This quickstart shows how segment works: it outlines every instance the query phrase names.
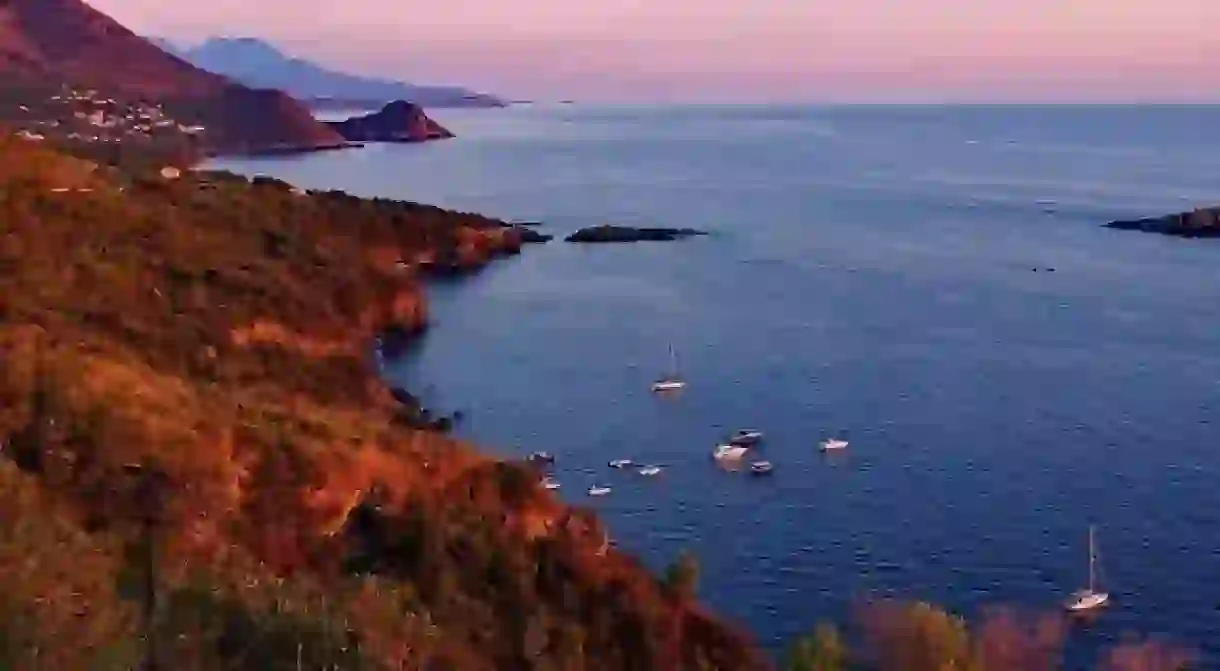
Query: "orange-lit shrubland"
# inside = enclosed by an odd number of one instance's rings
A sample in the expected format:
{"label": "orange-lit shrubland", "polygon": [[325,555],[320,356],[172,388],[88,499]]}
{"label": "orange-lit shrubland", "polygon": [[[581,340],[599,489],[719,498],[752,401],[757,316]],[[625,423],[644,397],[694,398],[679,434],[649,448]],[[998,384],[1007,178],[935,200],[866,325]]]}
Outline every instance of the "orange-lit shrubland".
{"label": "orange-lit shrubland", "polygon": [[665,589],[634,561],[605,547],[605,532],[591,515],[560,505],[522,465],[492,461],[439,431],[408,394],[382,389],[372,365],[371,346],[378,332],[404,341],[426,325],[421,281],[430,273],[467,271],[519,248],[517,233],[493,220],[411,204],[326,193],[303,194],[280,182],[198,172],[170,181],[92,166],[25,143],[5,140],[0,161],[0,507],[0,668],[129,669],[146,652],[143,617],[151,555],[156,601],[150,622],[155,653],[180,669],[242,668],[535,669],[766,668],[766,662],[747,640]]}
{"label": "orange-lit shrubland", "polygon": [[[684,556],[660,582],[632,559],[608,547],[606,532],[593,514],[561,504],[520,464],[497,462],[446,435],[407,392],[385,390],[375,376],[370,348],[378,333],[401,345],[425,326],[427,312],[420,283],[431,274],[470,271],[521,246],[516,232],[493,220],[418,205],[328,193],[301,193],[277,181],[195,172],[173,181],[116,171],[12,140],[0,142],[0,583],[0,669],[131,669],[151,648],[167,669],[497,669],[748,670],[772,667],[748,638],[710,615],[696,602],[698,564]],[[829,628],[794,648],[792,669],[1051,669],[1059,655],[1063,632],[1054,625],[997,615],[972,628],[931,606],[881,604],[868,608],[856,633],[843,638]],[[1182,660],[1146,644],[1116,650],[1107,669],[1162,671]]]}

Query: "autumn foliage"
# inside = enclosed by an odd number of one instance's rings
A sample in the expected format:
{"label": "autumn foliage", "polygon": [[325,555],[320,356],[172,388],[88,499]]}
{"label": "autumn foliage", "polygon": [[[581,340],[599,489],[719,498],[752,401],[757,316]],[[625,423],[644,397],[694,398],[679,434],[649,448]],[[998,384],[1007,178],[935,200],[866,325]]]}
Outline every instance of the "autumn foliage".
{"label": "autumn foliage", "polygon": [[[1006,608],[988,609],[973,623],[928,603],[887,600],[862,603],[846,637],[837,627],[824,623],[811,635],[797,640],[788,653],[785,671],[846,671],[850,669],[885,671],[1058,671],[1064,668],[1064,648],[1070,625],[1066,615],[1058,613],[1025,613]],[[1134,640],[1106,651],[1097,663],[1097,671],[1184,671],[1194,659],[1181,648],[1157,640]]]}
{"label": "autumn foliage", "polygon": [[429,276],[469,272],[520,247],[516,232],[495,220],[404,202],[355,198],[339,192],[305,193],[275,180],[202,172],[171,180],[94,165],[25,142],[3,140],[0,154],[0,583],[0,669],[130,669],[150,654],[173,669],[765,669],[770,665],[746,637],[708,615],[688,596],[677,596],[631,558],[612,550],[597,518],[559,503],[525,465],[493,461],[424,422],[406,390],[392,394],[378,381],[372,345],[378,333],[408,340],[427,325],[423,284]]}

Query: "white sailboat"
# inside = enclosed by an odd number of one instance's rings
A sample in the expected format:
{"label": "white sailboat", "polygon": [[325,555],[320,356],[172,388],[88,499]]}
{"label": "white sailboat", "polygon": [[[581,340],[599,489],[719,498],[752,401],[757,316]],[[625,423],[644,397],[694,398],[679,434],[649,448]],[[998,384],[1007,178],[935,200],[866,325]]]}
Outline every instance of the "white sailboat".
{"label": "white sailboat", "polygon": [[1087,588],[1076,591],[1067,598],[1064,603],[1065,609],[1071,612],[1083,612],[1093,610],[1106,604],[1109,599],[1109,594],[1098,590],[1096,584],[1096,565],[1097,557],[1094,526],[1089,526],[1089,579]]}
{"label": "white sailboat", "polygon": [[687,384],[679,378],[677,355],[672,345],[670,345],[669,349],[671,361],[671,365],[669,374],[654,382],[651,386],[651,390],[655,392],[676,391],[684,388]]}

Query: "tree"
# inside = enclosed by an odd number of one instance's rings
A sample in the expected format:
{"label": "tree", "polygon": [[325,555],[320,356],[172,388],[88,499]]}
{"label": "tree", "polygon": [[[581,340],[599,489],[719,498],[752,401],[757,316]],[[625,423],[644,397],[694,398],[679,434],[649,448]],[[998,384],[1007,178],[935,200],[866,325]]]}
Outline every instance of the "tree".
{"label": "tree", "polygon": [[697,591],[700,570],[698,560],[689,551],[682,551],[676,561],[667,568],[663,580],[664,587],[679,598],[688,599],[693,598]]}
{"label": "tree", "polygon": [[1194,657],[1182,649],[1160,641],[1152,640],[1136,641],[1122,643],[1109,651],[1100,667],[1101,671],[1183,671],[1191,666]]}
{"label": "tree", "polygon": [[824,623],[818,626],[813,634],[799,639],[791,649],[785,665],[785,671],[842,671],[845,667],[847,649],[836,627],[830,624]]}
{"label": "tree", "polygon": [[861,622],[870,655],[880,669],[910,671],[979,671],[972,654],[969,632],[963,620],[927,603],[910,603],[883,601],[867,605],[861,613]]}

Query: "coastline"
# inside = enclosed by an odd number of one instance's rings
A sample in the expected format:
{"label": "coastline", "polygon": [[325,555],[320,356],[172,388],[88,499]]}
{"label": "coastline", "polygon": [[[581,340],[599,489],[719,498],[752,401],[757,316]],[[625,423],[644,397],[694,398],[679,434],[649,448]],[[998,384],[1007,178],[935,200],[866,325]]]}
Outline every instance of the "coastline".
{"label": "coastline", "polygon": [[[84,442],[48,434],[38,441],[17,440],[0,461],[0,477],[20,479],[55,503],[5,513],[11,517],[76,525],[101,514],[100,538],[118,545],[126,532],[120,521],[146,508],[121,474],[128,463],[160,478],[162,553],[196,569],[221,593],[250,581],[287,584],[325,598],[333,589],[353,590],[371,576],[416,595],[414,603],[432,621],[432,634],[410,634],[411,613],[377,621],[360,600],[342,607],[364,642],[406,637],[408,652],[381,651],[378,658],[397,665],[491,670],[521,656],[518,623],[579,633],[582,646],[556,648],[550,655],[577,655],[607,669],[681,668],[711,659],[717,669],[770,669],[770,663],[747,636],[663,585],[634,558],[609,547],[606,529],[592,512],[566,504],[541,487],[528,466],[490,458],[476,448],[420,422],[408,392],[388,387],[369,351],[387,332],[410,342],[429,326],[425,284],[434,276],[473,272],[522,249],[521,233],[501,220],[402,201],[360,198],[340,192],[301,192],[278,180],[222,179],[189,173],[175,180],[136,179],[121,192],[109,172],[92,175],[83,196],[64,203],[12,185],[14,195],[28,199],[35,217],[17,222],[11,238],[62,262],[72,273],[48,275],[40,264],[19,264],[5,294],[30,297],[9,306],[9,324],[0,329],[7,367],[36,365],[40,374],[0,376],[0,393],[20,403],[0,415],[0,436],[22,436],[44,393],[63,399],[61,421],[92,438]],[[70,464],[95,463],[98,454],[106,459],[49,487],[37,465],[71,454]],[[9,147],[13,164],[56,164],[54,152],[17,143]],[[432,543],[418,561],[390,547],[421,534]],[[76,291],[34,291],[35,287],[55,287],[73,276],[97,278]],[[71,253],[55,246],[69,240],[106,253]],[[161,580],[172,593],[189,587],[171,572]],[[258,606],[238,590],[229,596],[244,609]],[[485,571],[498,564],[502,579],[489,588]],[[476,631],[488,641],[479,651],[465,645]],[[99,482],[117,488],[99,508]],[[50,545],[26,552],[35,559],[62,549]],[[411,646],[428,642],[429,657],[421,661]],[[97,613],[120,607],[106,602],[92,606]],[[621,637],[624,626],[637,632],[629,642]],[[390,597],[368,594],[375,605]],[[499,612],[508,603],[518,617]]]}

